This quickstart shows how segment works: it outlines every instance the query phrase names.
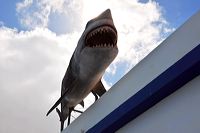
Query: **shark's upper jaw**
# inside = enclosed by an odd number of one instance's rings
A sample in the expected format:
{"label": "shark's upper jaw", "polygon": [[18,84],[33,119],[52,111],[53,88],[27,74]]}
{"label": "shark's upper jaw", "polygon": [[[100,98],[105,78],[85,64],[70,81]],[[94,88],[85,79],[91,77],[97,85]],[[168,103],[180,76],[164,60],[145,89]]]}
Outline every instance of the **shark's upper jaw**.
{"label": "shark's upper jaw", "polygon": [[87,35],[85,41],[85,45],[86,47],[90,47],[94,48],[95,47],[104,48],[108,48],[117,47],[117,32],[115,28],[110,25],[104,25],[100,26],[90,31]]}

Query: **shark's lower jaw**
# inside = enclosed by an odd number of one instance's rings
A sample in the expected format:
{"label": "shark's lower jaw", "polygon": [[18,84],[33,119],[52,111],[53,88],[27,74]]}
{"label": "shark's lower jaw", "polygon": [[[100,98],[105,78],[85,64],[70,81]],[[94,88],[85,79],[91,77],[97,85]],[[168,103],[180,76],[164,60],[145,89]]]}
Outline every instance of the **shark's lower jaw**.
{"label": "shark's lower jaw", "polygon": [[102,48],[110,48],[117,47],[117,34],[116,30],[112,27],[107,25],[103,26],[101,26],[96,28],[87,34],[85,41],[85,43],[86,47],[90,47],[95,48],[95,47]]}

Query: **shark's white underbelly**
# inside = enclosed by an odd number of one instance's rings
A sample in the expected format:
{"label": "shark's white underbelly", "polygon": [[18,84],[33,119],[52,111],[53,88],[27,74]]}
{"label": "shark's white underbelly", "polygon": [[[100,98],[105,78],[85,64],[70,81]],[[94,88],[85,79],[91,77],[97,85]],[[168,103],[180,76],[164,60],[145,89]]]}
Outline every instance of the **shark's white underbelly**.
{"label": "shark's white underbelly", "polygon": [[66,102],[67,102],[69,107],[73,107],[80,103],[91,91],[100,80],[102,75],[95,75],[97,76],[93,76],[93,78],[89,77],[85,79],[79,79],[72,89],[71,90],[65,97]]}

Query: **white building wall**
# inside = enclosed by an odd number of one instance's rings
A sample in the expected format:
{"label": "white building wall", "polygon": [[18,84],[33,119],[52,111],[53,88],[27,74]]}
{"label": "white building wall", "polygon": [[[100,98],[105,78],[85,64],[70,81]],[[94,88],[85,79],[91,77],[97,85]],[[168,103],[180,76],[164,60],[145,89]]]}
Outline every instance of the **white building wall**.
{"label": "white building wall", "polygon": [[171,95],[164,99],[160,102],[135,119],[117,131],[117,133],[199,133],[200,131],[200,76],[198,76],[198,77],[188,83]]}

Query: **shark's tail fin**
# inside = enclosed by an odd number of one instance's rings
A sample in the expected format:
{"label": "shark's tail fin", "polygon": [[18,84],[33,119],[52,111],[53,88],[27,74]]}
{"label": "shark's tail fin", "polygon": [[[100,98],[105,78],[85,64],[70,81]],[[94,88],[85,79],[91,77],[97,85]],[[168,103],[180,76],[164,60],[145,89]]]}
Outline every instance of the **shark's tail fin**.
{"label": "shark's tail fin", "polygon": [[62,116],[60,111],[57,107],[56,110],[59,116],[61,124],[61,129],[60,130],[62,131],[64,127],[64,121],[62,120]]}
{"label": "shark's tail fin", "polygon": [[66,111],[66,114],[62,114],[64,113],[62,112],[57,108],[56,107],[56,111],[58,114],[60,119],[61,125],[61,132],[63,130],[64,126],[64,122],[67,118],[68,120],[67,126],[68,124],[69,126],[71,117],[71,112],[74,111],[79,113],[83,113],[84,112],[74,109],[74,107],[70,107],[72,108],[64,108],[68,110],[64,110]]}
{"label": "shark's tail fin", "polygon": [[[71,112],[75,109],[71,108],[67,108],[68,112],[67,110],[67,114],[62,114],[60,110],[57,108],[56,109],[56,110],[59,116],[61,124],[61,132],[63,130],[64,126],[64,122],[67,118],[68,120],[68,124],[66,125],[69,125],[70,124]],[[64,115],[65,115],[65,116],[64,117]]]}
{"label": "shark's tail fin", "polygon": [[63,130],[64,126],[64,121],[61,113],[59,109],[57,107],[56,110],[59,116],[61,124],[61,132]]}

